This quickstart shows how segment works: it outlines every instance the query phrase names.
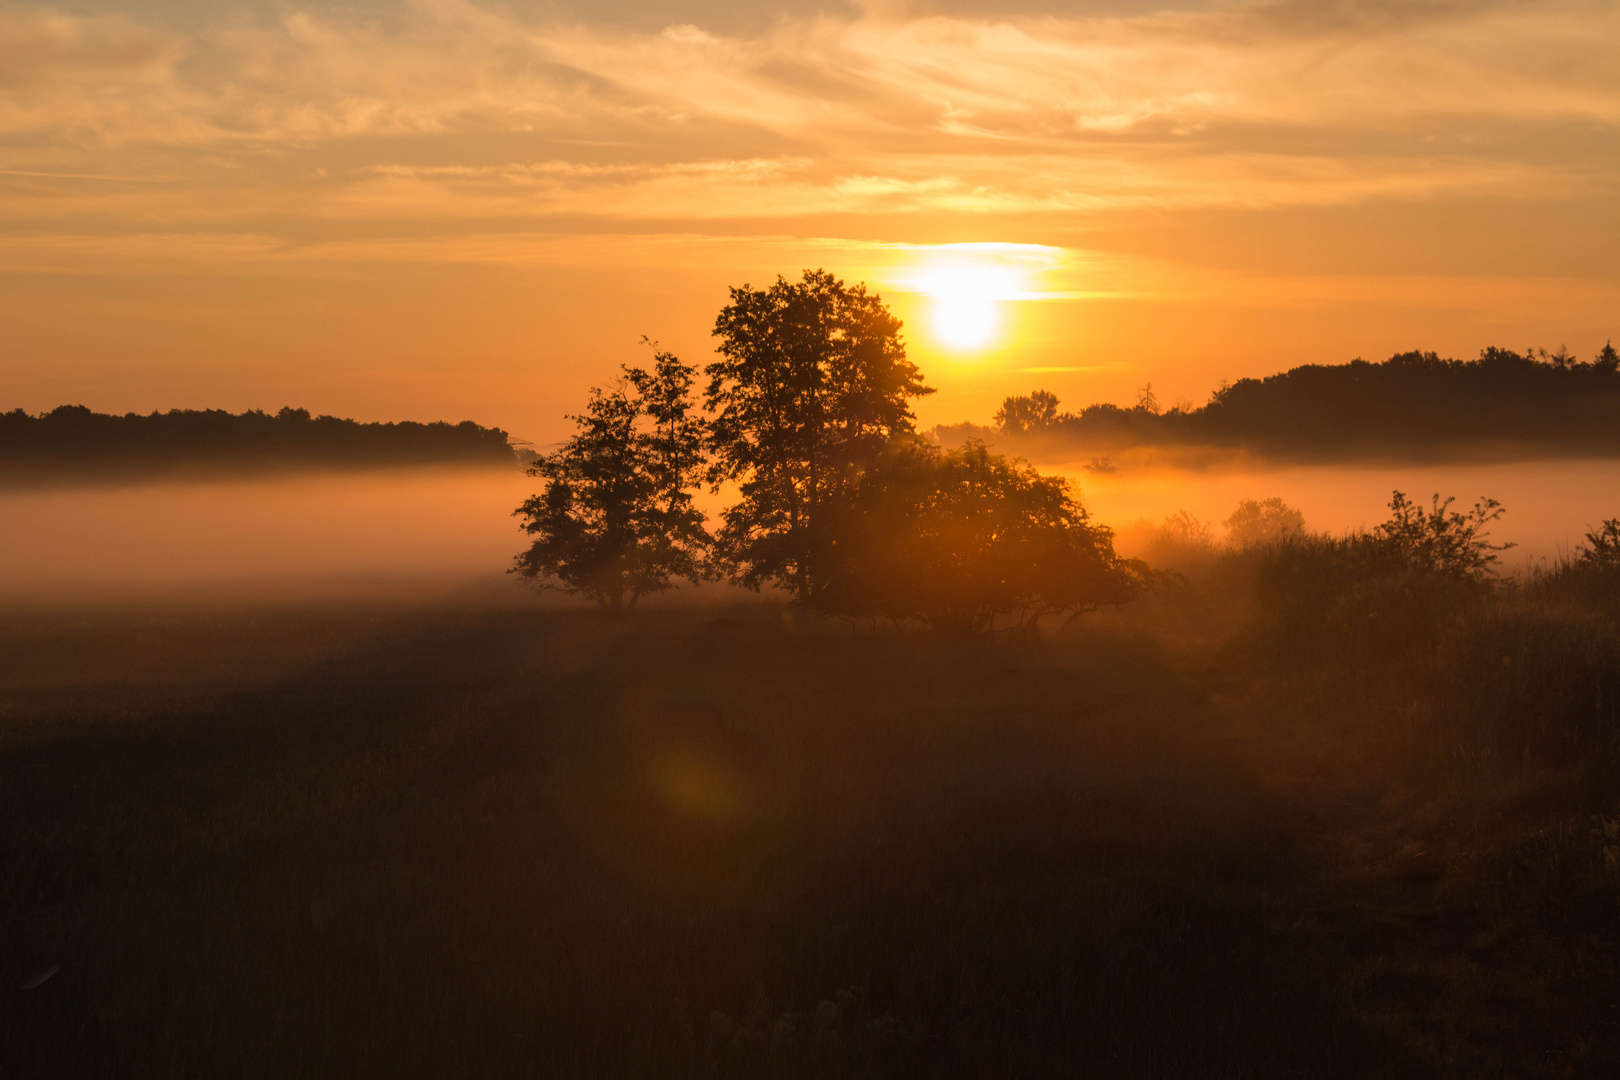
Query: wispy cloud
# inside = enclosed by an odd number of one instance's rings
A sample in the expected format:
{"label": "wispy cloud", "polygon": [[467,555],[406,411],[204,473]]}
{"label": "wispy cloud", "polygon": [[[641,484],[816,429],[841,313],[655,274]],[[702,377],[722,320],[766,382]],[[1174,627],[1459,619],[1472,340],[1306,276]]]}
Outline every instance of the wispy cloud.
{"label": "wispy cloud", "polygon": [[[1597,3],[1268,3],[1127,17],[976,17],[869,10],[865,15],[781,20],[756,33],[724,35],[685,25],[652,32],[604,24],[536,22],[460,0],[423,0],[389,24],[298,11],[270,24],[234,16],[184,32],[23,6],[0,11],[0,126],[9,226],[56,213],[86,223],[157,217],[209,227],[263,215],[327,223],[385,218],[528,221],[567,213],[664,222],[848,214],[1089,215],[1136,207],[1319,205],[1465,194],[1576,195],[1613,187],[1612,164],[1603,148],[1581,151],[1579,132],[1610,146],[1620,121],[1620,7]],[[88,193],[49,184],[85,177],[182,177],[157,189]],[[1571,131],[1555,154],[1545,143]]]}

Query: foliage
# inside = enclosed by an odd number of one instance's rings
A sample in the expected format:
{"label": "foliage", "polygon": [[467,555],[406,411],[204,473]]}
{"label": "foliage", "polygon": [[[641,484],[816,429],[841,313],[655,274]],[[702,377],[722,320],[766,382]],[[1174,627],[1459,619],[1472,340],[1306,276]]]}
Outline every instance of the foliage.
{"label": "foliage", "polygon": [[1299,533],[1272,544],[1239,548],[1228,557],[1230,566],[1246,568],[1251,576],[1257,614],[1249,632],[1250,649],[1268,665],[1283,669],[1317,663],[1335,663],[1351,668],[1386,662],[1395,654],[1434,646],[1438,619],[1475,601],[1482,592],[1470,580],[1418,571],[1397,548],[1363,532],[1341,536]]}
{"label": "foliage", "polygon": [[1171,571],[1179,575],[1199,575],[1211,569],[1223,554],[1209,525],[1183,509],[1167,516],[1158,522],[1142,519],[1124,525],[1117,531],[1117,547],[1159,569]]}
{"label": "foliage", "polygon": [[792,590],[800,602],[811,602],[817,576],[813,569],[831,543],[821,520],[822,508],[890,439],[911,432],[914,420],[906,399],[931,393],[906,355],[899,322],[865,285],[850,287],[826,271],[814,270],[795,283],[780,278],[766,291],[737,286],[715,323],[720,359],[707,367],[706,407],[712,412],[710,483],[738,481],[740,499],[725,511],[716,552],[738,583],[755,589],[769,580]]}
{"label": "foliage", "polygon": [[[1043,390],[1005,400],[995,419],[995,431],[1003,437],[1039,436],[1071,442],[1077,451],[1098,452],[1144,446],[1240,447],[1282,459],[1338,459],[1362,457],[1432,457],[1477,452],[1493,444],[1533,444],[1573,452],[1612,453],[1620,448],[1620,355],[1609,344],[1591,361],[1579,361],[1564,351],[1484,349],[1475,360],[1448,359],[1431,352],[1405,352],[1377,364],[1358,359],[1340,365],[1307,365],[1261,379],[1247,378],[1222,386],[1203,407],[1160,410],[1148,386],[1132,407],[1100,402],[1074,412],[1061,411],[1056,396]],[[956,430],[951,437],[966,437],[974,432]]]}
{"label": "foliage", "polygon": [[1605,570],[1620,570],[1620,519],[1607,519],[1598,527],[1585,534],[1586,543],[1577,549],[1577,561],[1579,565]]}
{"label": "foliage", "polygon": [[703,422],[692,414],[691,388],[697,370],[660,351],[652,371],[626,367],[624,380],[608,390],[593,389],[584,414],[573,417],[579,431],[557,452],[539,457],[528,472],[548,483],[514,512],[525,519],[523,530],[536,539],[516,558],[512,571],[546,586],[589,597],[606,610],[634,607],[640,596],[670,588],[677,577],[695,581],[705,574],[701,558],[709,542],[690,492],[702,463]]}
{"label": "foliage", "polygon": [[1023,435],[1044,431],[1056,421],[1059,401],[1056,395],[1044,390],[1037,390],[1028,395],[1006,397],[993,419],[996,429],[1004,434]]}
{"label": "foliage", "polygon": [[1281,498],[1272,497],[1263,500],[1243,499],[1223,524],[1228,531],[1230,542],[1239,547],[1271,544],[1302,533],[1304,529],[1304,518],[1302,512],[1288,506]]}
{"label": "foliage", "polygon": [[1470,511],[1463,513],[1448,510],[1455,498],[1449,497],[1442,502],[1438,494],[1433,495],[1430,509],[1426,510],[1397,490],[1392,494],[1390,519],[1373,529],[1373,537],[1399,555],[1407,564],[1420,571],[1474,580],[1484,579],[1498,558],[1495,553],[1510,548],[1512,544],[1493,544],[1488,541],[1488,525],[1501,517],[1504,512],[1497,500],[1482,497]]}
{"label": "foliage", "polygon": [[1213,533],[1209,525],[1183,509],[1165,517],[1160,527],[1161,533],[1168,539],[1175,543],[1202,548],[1210,548],[1214,545]]}
{"label": "foliage", "polygon": [[236,414],[221,410],[190,410],[118,415],[97,413],[84,406],[63,406],[36,416],[19,409],[0,415],[0,477],[28,480],[80,475],[102,478],[185,472],[247,471],[316,466],[369,467],[411,464],[446,463],[513,466],[516,461],[506,432],[472,423],[364,423],[332,416],[312,416],[308,409],[286,407],[273,414],[258,409]]}
{"label": "foliage", "polygon": [[1092,523],[1062,477],[1044,477],[1022,462],[989,452],[982,443],[970,443],[952,452],[916,440],[899,441],[847,488],[832,515],[836,540],[818,585],[817,603],[825,612],[849,616],[874,616],[956,631],[992,629],[998,616],[1014,615],[1021,624],[1049,615],[1074,615],[1107,604],[1123,604],[1143,591],[1150,577],[1144,564],[1115,556],[1110,530]]}

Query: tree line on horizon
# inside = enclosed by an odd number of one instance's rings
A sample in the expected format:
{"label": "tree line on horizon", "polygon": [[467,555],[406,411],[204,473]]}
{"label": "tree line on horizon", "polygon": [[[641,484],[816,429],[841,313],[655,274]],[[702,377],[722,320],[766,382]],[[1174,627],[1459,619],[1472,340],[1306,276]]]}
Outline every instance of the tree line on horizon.
{"label": "tree line on horizon", "polygon": [[512,465],[518,461],[506,431],[473,423],[363,422],[326,415],[312,416],[308,409],[285,407],[275,413],[255,409],[238,414],[223,410],[177,410],[117,415],[94,412],[83,405],[65,405],[35,416],[20,409],[0,414],[0,478],[31,480],[78,474],[127,475],[202,470],[270,468],[318,465],[367,466],[434,463]]}
{"label": "tree line on horizon", "polygon": [[[700,369],[643,338],[654,351],[650,367],[624,365],[616,382],[591,390],[572,437],[527,470],[545,485],[514,511],[531,540],[510,570],[540,585],[586,597],[608,612],[633,609],[640,598],[688,582],[725,580],[750,589],[775,586],[820,615],[881,619],[951,631],[987,631],[1008,617],[1021,627],[1125,602],[1178,575],[1117,554],[1112,530],[1092,521],[1066,478],[1049,477],[971,437],[953,450],[917,432],[909,401],[933,392],[904,350],[899,323],[876,295],[817,269],[761,290],[736,286],[715,322],[718,359]],[[1464,512],[1436,494],[1428,507],[1395,490],[1386,523],[1342,538],[1308,533],[1301,514],[1278,499],[1244,500],[1226,521],[1234,555],[1258,552],[1277,566],[1299,564],[1318,576],[1387,572],[1486,585],[1506,544],[1492,543],[1488,529],[1504,513],[1498,501],[1483,497]],[[1609,572],[1620,564],[1620,520],[1609,519],[1569,559],[1569,573]],[[999,424],[1028,430],[1061,422],[1054,395],[1037,393],[1004,405]],[[736,493],[712,532],[694,498],[703,488]],[[1588,380],[1613,377],[1607,348],[1594,365],[1562,361],[1547,366]],[[1455,364],[1422,355],[1392,365],[1454,371]],[[1462,370],[1541,363],[1493,356]],[[1197,523],[1183,513],[1179,525],[1191,540]],[[1221,400],[1240,399],[1245,391],[1232,387]]]}
{"label": "tree line on horizon", "polygon": [[1620,450],[1620,355],[1609,342],[1591,361],[1581,361],[1561,348],[1556,352],[1488,347],[1474,360],[1445,359],[1432,352],[1406,351],[1378,364],[1358,359],[1342,365],[1306,365],[1263,378],[1245,378],[1217,389],[1205,405],[1162,408],[1148,385],[1132,407],[1099,402],[1075,412],[1060,411],[1059,397],[1047,390],[1006,397],[988,429],[967,423],[935,429],[944,438],[978,437],[1055,442],[1104,451],[1156,446],[1239,448],[1278,458],[1316,460],[1467,453],[1492,443],[1567,453],[1613,453]]}
{"label": "tree line on horizon", "polygon": [[[591,391],[572,438],[530,468],[546,485],[516,510],[533,541],[511,568],[528,579],[590,598],[607,611],[629,609],[642,597],[685,581],[726,579],[747,589],[776,586],[819,614],[882,618],[963,632],[989,629],[1005,616],[1027,623],[1125,602],[1145,590],[1153,576],[1144,564],[1115,554],[1110,530],[1093,522],[1065,479],[1046,476],[973,440],[950,450],[917,433],[909,401],[933,392],[905,352],[898,321],[875,294],[818,269],[760,290],[734,287],[713,328],[719,357],[701,370],[656,347],[651,368],[626,366],[615,384]],[[693,497],[703,487],[736,492],[711,533]]]}

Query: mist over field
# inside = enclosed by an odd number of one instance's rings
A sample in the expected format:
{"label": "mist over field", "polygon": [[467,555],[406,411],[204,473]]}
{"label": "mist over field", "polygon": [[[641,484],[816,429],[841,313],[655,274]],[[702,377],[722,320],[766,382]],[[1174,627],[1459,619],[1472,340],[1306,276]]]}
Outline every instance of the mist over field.
{"label": "mist over field", "polygon": [[1620,9],[1614,0],[831,0],[357,0],[314,6],[297,0],[0,0],[0,1079],[401,1080],[1613,1080],[1620,1067]]}
{"label": "mist over field", "polygon": [[260,479],[0,491],[0,595],[33,601],[147,598],[202,599],[226,594],[267,599],[401,592],[436,592],[497,576],[508,566],[520,540],[511,513],[533,483],[518,470],[436,468],[355,473],[309,473]]}
{"label": "mist over field", "polygon": [[[38,603],[108,599],[286,599],[373,595],[429,598],[475,586],[481,595],[516,594],[522,586],[502,576],[522,543],[511,512],[536,485],[519,470],[428,468],[354,473],[322,473],[239,480],[0,491],[0,599]],[[1620,464],[1612,460],[1415,467],[1303,467],[1250,470],[1183,470],[1148,466],[1099,475],[1078,463],[1050,468],[1071,478],[1095,520],[1122,532],[1121,549],[1131,554],[1132,528],[1184,510],[1224,535],[1220,525],[1241,499],[1279,497],[1303,512],[1309,529],[1331,533],[1368,527],[1383,519],[1391,488],[1426,497],[1430,492],[1499,498],[1508,512],[1492,535],[1518,545],[1503,556],[1508,569],[1569,553],[1590,526],[1613,515],[1620,502]],[[725,498],[705,494],[701,500],[712,513]]]}

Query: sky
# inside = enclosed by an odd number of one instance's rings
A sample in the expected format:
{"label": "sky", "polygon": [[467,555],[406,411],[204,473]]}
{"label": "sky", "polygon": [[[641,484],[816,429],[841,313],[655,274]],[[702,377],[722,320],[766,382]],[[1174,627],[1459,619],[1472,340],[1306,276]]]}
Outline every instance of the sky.
{"label": "sky", "polygon": [[1595,353],[1620,327],[1620,4],[1587,0],[1268,0],[1234,3],[853,0],[821,6],[724,0],[477,3],[455,0],[314,5],[247,0],[0,4],[0,410],[80,403],[105,411],[299,406],[360,419],[473,419],[542,443],[562,437],[587,388],[646,358],[645,334],[692,362],[707,362],[726,288],[820,267],[875,287],[905,321],[909,350],[939,392],[918,404],[923,424],[987,419],[1004,395],[1048,387],[1072,407],[1103,399],[1128,403],[1150,382],[1159,401],[1199,404],[1224,380],[1417,348],[1468,357],[1490,344]]}

